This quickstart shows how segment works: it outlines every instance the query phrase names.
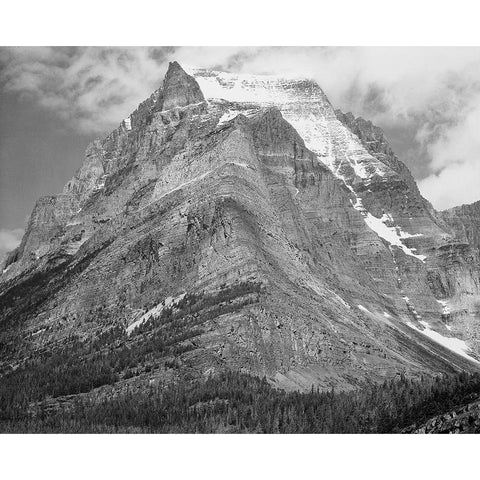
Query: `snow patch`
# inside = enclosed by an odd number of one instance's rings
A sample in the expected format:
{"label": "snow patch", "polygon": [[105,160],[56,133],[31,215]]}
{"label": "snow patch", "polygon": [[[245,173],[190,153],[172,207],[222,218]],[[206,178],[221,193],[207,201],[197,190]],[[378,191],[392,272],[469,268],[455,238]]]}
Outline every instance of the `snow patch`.
{"label": "snow patch", "polygon": [[7,266],[7,267],[3,269],[2,274],[4,274],[8,272],[12,265],[11,265]]}
{"label": "snow patch", "polygon": [[[334,299],[346,308],[351,310],[351,306],[339,295],[333,291],[325,287],[323,287],[326,291],[332,295]],[[316,293],[322,297],[324,296],[324,291],[317,285],[315,280],[313,279],[310,281],[306,281],[306,285],[310,288]]]}
{"label": "snow patch", "polygon": [[158,197],[154,200],[156,201],[164,197],[169,194],[181,189],[184,187],[201,180],[214,171],[215,170],[211,170],[203,174],[193,178],[163,193]]}
{"label": "snow patch", "polygon": [[108,175],[104,174],[98,179],[98,183],[95,184],[93,190],[96,191],[103,189],[105,186],[105,184],[107,176]]}
{"label": "snow patch", "polygon": [[371,313],[367,308],[360,304],[358,305],[357,305],[359,309],[366,313],[371,314]]}
{"label": "snow patch", "polygon": [[43,328],[31,334],[33,336],[35,336],[47,330],[45,329],[47,328]]}
{"label": "snow patch", "polygon": [[442,314],[447,315],[449,315],[451,312],[450,306],[449,306],[447,301],[445,300],[437,300],[437,301],[442,307]]}
{"label": "snow patch", "polygon": [[419,329],[412,322],[407,322],[407,325],[413,329],[414,329],[450,350],[467,359],[471,361],[476,363],[480,363],[480,362],[469,355],[473,352],[464,341],[454,337],[445,337],[437,332],[431,329],[429,324],[425,321],[418,322],[423,326],[424,326],[424,330]]}
{"label": "snow patch", "polygon": [[336,293],[330,290],[329,290],[333,295],[337,301],[339,301],[342,305],[348,309],[351,309],[351,306],[340,296]]}
{"label": "snow patch", "polygon": [[231,110],[229,110],[221,116],[218,122],[218,126],[222,125],[226,123],[236,117],[239,113],[239,111]]}
{"label": "snow patch", "polygon": [[134,330],[136,328],[153,316],[157,316],[167,307],[174,306],[185,297],[186,293],[182,293],[176,297],[168,297],[162,302],[157,305],[151,309],[141,316],[141,318],[137,320],[127,327],[126,330],[127,335],[130,335]]}
{"label": "snow patch", "polygon": [[410,297],[404,296],[402,297],[406,303],[409,310],[418,322],[422,318],[421,315],[419,315],[414,306],[411,302],[409,298]]}
{"label": "snow patch", "polygon": [[230,109],[222,115],[219,120],[217,126],[221,126],[225,124],[236,117],[240,114],[247,116],[245,117],[250,117],[258,111],[254,109],[240,110],[236,110]]}
{"label": "snow patch", "polygon": [[357,195],[356,202],[351,201],[353,207],[360,212],[369,228],[375,232],[380,237],[387,241],[391,246],[395,246],[401,249],[405,254],[416,258],[425,263],[426,256],[413,253],[416,249],[407,247],[404,243],[403,239],[422,236],[424,234],[410,234],[401,230],[401,228],[395,225],[389,227],[388,223],[393,223],[393,217],[389,214],[385,214],[380,218],[376,217],[366,210],[363,205],[362,201]]}

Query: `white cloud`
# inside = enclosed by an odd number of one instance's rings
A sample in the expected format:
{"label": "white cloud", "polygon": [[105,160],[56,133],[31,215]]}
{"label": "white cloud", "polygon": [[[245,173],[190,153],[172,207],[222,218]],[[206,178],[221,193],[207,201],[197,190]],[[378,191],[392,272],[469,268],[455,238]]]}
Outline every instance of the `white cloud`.
{"label": "white cloud", "polygon": [[468,204],[479,200],[480,196],[479,188],[480,180],[480,163],[478,160],[469,163],[457,164],[448,166],[437,174],[433,174],[419,182],[419,188],[423,196],[428,199],[440,210],[463,204]]}
{"label": "white cloud", "polygon": [[2,263],[6,254],[16,248],[20,244],[24,231],[23,229],[14,229],[10,230],[6,229],[0,229],[0,264]]}
{"label": "white cloud", "polygon": [[17,92],[28,100],[33,100],[84,132],[97,133],[111,128],[118,123],[159,85],[163,79],[165,58],[161,50],[148,48],[22,48],[2,49],[0,60],[3,65],[2,73],[0,78],[6,91]]}
{"label": "white cloud", "polygon": [[479,133],[480,119],[480,96],[478,96],[453,126],[440,126],[437,130],[437,137],[427,147],[432,160],[429,167],[435,172],[419,182],[419,187],[423,195],[430,199],[437,208],[443,209],[462,204],[471,203],[480,199],[480,137]]}

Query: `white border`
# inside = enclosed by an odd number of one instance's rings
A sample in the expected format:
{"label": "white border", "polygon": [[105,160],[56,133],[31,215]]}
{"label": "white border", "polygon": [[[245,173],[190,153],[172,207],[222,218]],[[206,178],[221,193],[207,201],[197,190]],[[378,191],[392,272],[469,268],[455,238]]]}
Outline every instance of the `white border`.
{"label": "white border", "polygon": [[266,45],[333,46],[366,45],[405,46],[428,45],[479,45],[478,13],[475,2],[470,0],[435,0],[405,0],[394,2],[383,0],[297,0],[293,1],[271,0],[196,0],[171,1],[147,0],[85,0],[69,3],[59,0],[26,0],[14,2],[2,2],[1,11],[0,45],[133,45],[170,45],[183,46],[198,45],[247,46]]}
{"label": "white border", "polygon": [[[462,0],[429,2],[417,0],[394,2],[376,0],[350,1],[336,0],[329,2],[296,0],[292,2],[249,0],[236,1],[205,0],[176,2],[132,0],[67,2],[46,0],[3,3],[1,9],[0,45],[346,45],[479,45],[478,14],[472,2]],[[114,435],[1,435],[0,442],[2,477],[8,479],[36,478],[63,479],[157,478],[222,479],[280,478],[301,479],[322,478],[388,479],[405,478],[471,478],[476,469],[476,437],[331,435],[291,436],[268,436]]]}
{"label": "white border", "polygon": [[142,479],[147,478],[184,479],[242,479],[314,479],[319,478],[372,480],[472,478],[477,468],[477,452],[474,436],[326,435],[94,435],[16,435],[2,437],[2,478],[15,479],[83,480],[88,479]]}

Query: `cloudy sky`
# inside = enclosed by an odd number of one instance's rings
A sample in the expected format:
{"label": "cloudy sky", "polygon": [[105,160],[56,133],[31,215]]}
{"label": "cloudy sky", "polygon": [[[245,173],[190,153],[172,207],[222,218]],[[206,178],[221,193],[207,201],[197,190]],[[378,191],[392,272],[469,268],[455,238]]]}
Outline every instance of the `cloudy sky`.
{"label": "cloudy sky", "polygon": [[84,150],[90,141],[109,132],[161,83],[169,61],[176,60],[186,65],[223,69],[237,72],[297,75],[316,79],[335,107],[367,118],[383,128],[397,154],[410,168],[424,196],[439,210],[480,199],[480,134],[480,48],[402,47],[307,48],[303,47],[204,47],[120,48],[11,47],[0,49],[0,253],[16,247],[28,216],[38,197],[59,192],[82,162]]}

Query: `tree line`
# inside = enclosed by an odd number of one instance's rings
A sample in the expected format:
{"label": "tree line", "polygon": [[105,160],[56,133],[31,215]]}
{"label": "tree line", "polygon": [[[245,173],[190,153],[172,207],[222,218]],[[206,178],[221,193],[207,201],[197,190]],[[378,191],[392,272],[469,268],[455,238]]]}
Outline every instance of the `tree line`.
{"label": "tree line", "polygon": [[227,371],[202,381],[180,381],[166,385],[149,386],[140,392],[133,390],[112,394],[101,399],[77,397],[72,404],[52,410],[44,402],[37,405],[34,412],[15,418],[7,418],[2,414],[0,429],[4,432],[88,432],[109,433],[126,432],[149,433],[394,433],[414,423],[419,423],[480,396],[480,375],[463,373],[413,380],[404,377],[349,392],[319,391],[312,387],[310,393],[286,392],[272,387],[266,379],[231,371]]}

